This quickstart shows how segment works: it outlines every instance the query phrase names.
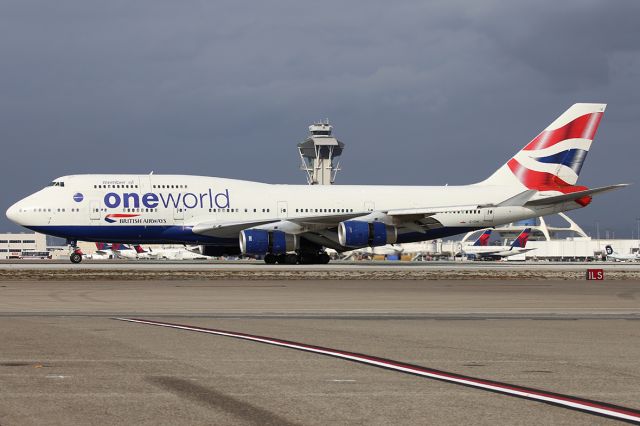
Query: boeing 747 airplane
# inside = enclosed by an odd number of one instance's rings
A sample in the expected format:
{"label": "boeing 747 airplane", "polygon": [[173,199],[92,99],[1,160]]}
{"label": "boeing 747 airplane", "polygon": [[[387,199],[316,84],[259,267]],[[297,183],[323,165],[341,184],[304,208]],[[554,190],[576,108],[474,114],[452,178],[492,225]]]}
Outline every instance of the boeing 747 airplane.
{"label": "boeing 747 airplane", "polygon": [[[590,189],[575,184],[605,109],[606,104],[574,104],[486,180],[463,186],[333,186],[277,185],[220,178],[183,175],[74,175],[57,178],[50,185],[12,205],[6,213],[10,220],[34,231],[65,238],[73,248],[78,240],[127,243],[199,244],[204,246],[203,254],[212,256],[241,254],[264,257],[265,263],[328,263],[329,257],[323,249],[332,248],[340,252],[364,247],[429,240],[584,207],[591,203],[594,194],[621,188],[623,184]],[[80,262],[82,257],[78,250],[71,250],[71,262]]]}

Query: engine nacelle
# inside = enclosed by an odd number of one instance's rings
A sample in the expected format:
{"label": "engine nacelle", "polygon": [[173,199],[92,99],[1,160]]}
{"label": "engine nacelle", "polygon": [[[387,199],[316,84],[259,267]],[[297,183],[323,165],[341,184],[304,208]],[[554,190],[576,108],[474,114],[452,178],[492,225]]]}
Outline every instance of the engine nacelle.
{"label": "engine nacelle", "polygon": [[366,222],[353,220],[341,222],[338,227],[338,235],[340,244],[347,247],[382,246],[388,244],[394,244],[397,240],[397,228],[380,222]]}
{"label": "engine nacelle", "polygon": [[241,231],[239,237],[241,254],[264,255],[268,253],[277,254],[284,254],[288,252],[294,251],[299,248],[299,239],[296,235],[290,234],[280,231],[270,231],[258,229],[250,229]]}

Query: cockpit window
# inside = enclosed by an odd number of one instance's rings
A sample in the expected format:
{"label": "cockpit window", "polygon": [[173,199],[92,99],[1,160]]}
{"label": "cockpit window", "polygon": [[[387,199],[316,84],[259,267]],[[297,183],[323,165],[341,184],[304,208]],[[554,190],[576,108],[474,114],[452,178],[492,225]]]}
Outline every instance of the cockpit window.
{"label": "cockpit window", "polygon": [[49,186],[57,186],[64,187],[64,182],[56,181],[52,181],[54,182],[51,182]]}

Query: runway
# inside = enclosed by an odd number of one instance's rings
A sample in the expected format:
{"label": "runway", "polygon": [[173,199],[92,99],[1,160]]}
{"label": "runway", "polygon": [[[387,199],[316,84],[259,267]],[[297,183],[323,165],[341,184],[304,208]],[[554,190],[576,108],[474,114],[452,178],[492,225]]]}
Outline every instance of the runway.
{"label": "runway", "polygon": [[525,261],[521,262],[511,261],[432,261],[420,262],[398,261],[334,261],[326,265],[266,265],[263,261],[250,260],[228,261],[204,261],[138,260],[84,260],[79,264],[73,264],[67,260],[37,260],[0,260],[0,270],[57,270],[64,271],[87,270],[105,270],[114,271],[131,270],[136,271],[165,270],[212,271],[218,270],[241,271],[271,271],[275,270],[330,271],[402,271],[411,270],[418,271],[449,270],[480,271],[487,270],[491,272],[500,271],[577,271],[583,271],[587,268],[603,268],[613,271],[627,271],[640,272],[640,262],[542,262]]}
{"label": "runway", "polygon": [[111,318],[126,316],[265,336],[358,353],[470,376],[638,409],[640,374],[640,280],[590,281],[538,279],[530,280],[329,280],[233,279],[145,280],[8,280],[0,281],[0,381],[0,425],[11,424],[303,424],[351,423],[366,424],[541,424],[607,424],[615,421],[555,406],[430,380],[311,354],[227,338],[120,322]]}

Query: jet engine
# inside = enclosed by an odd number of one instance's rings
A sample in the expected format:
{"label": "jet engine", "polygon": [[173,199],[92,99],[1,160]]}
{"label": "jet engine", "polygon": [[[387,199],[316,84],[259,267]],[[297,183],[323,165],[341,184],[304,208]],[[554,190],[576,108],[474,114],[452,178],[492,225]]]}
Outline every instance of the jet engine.
{"label": "jet engine", "polygon": [[382,246],[388,244],[394,244],[397,240],[397,228],[380,222],[366,222],[353,220],[341,222],[338,227],[338,235],[340,244],[347,247]]}
{"label": "jet engine", "polygon": [[280,231],[270,231],[258,229],[248,229],[240,232],[239,238],[241,254],[263,255],[271,253],[276,255],[294,251],[299,248],[299,239],[297,235],[290,234]]}

